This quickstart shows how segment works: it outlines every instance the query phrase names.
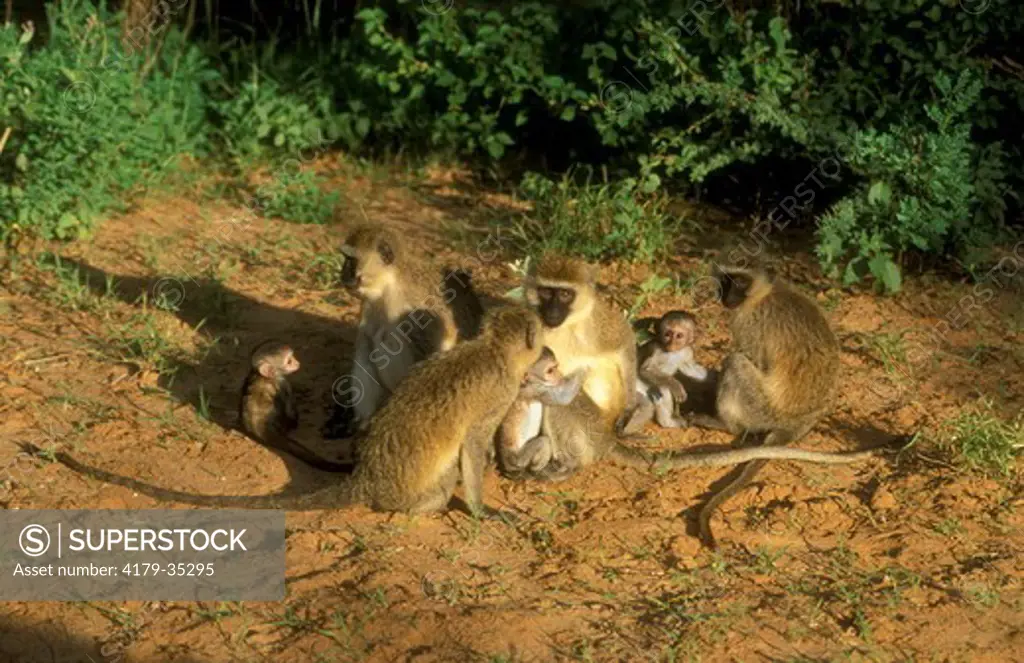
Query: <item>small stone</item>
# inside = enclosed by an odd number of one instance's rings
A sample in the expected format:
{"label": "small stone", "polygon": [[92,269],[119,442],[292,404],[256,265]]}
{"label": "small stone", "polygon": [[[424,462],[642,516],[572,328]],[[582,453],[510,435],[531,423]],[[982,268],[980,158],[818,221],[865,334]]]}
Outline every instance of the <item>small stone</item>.
{"label": "small stone", "polygon": [[894,509],[898,504],[896,498],[888,488],[880,486],[872,496],[870,505],[873,511],[884,511]]}

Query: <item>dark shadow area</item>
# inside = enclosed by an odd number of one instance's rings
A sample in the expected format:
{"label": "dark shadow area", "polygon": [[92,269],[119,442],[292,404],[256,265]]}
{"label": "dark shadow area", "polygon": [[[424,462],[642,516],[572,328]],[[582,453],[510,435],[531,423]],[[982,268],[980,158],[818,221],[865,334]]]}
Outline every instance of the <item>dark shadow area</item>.
{"label": "dark shadow area", "polygon": [[[52,622],[44,626],[26,624],[11,616],[0,616],[0,661],[7,663],[97,663],[113,660],[114,656],[121,661],[130,650],[121,648],[116,642],[101,644],[92,637],[69,634],[59,622]],[[213,663],[208,660],[168,652],[166,660],[176,663]],[[7,603],[8,610],[17,603]],[[127,659],[137,660],[128,654]]]}
{"label": "dark shadow area", "polygon": [[[114,274],[77,260],[61,257],[63,263],[79,271],[89,288],[99,296],[108,295],[105,284],[113,278],[112,295],[142,311],[144,301],[147,307],[159,306],[174,313],[181,321],[211,341],[208,351],[199,358],[171,357],[157,384],[177,401],[207,413],[211,421],[227,430],[240,430],[238,411],[241,389],[250,364],[251,351],[263,341],[274,338],[290,343],[303,368],[291,376],[299,413],[300,429],[297,438],[320,455],[331,458],[345,458],[349,450],[345,443],[321,443],[318,431],[332,400],[332,385],[347,373],[355,331],[353,326],[342,321],[271,305],[231,290],[211,279],[184,281],[165,276],[145,278]],[[112,341],[92,339],[96,349],[107,356],[131,362],[142,350],[136,340],[123,338]],[[271,448],[284,461],[293,479],[301,475],[311,478],[323,475],[285,452]]]}

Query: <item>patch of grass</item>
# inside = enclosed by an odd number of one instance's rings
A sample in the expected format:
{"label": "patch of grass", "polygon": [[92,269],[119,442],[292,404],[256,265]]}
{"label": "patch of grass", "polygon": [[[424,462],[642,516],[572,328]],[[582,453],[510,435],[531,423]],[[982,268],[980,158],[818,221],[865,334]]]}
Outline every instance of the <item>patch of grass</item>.
{"label": "patch of grass", "polygon": [[[97,299],[93,293],[87,276],[83,277],[79,267],[65,264],[59,255],[46,252],[41,254],[36,261],[37,267],[43,271],[54,274],[57,279],[56,287],[48,292],[49,297],[58,307],[78,311],[86,311],[94,309],[97,303]],[[109,281],[107,287],[108,292],[112,286]]]}
{"label": "patch of grass", "polygon": [[907,362],[907,354],[903,338],[903,333],[886,332],[873,335],[869,337],[869,343],[882,363],[887,373],[893,376],[904,372],[902,368]]}
{"label": "patch of grass", "polygon": [[655,274],[648,277],[640,286],[640,291],[629,311],[628,316],[631,319],[635,318],[636,314],[646,306],[652,296],[667,289],[674,284],[673,280],[669,278],[659,276]]}
{"label": "patch of grass", "polygon": [[560,180],[554,181],[535,173],[527,173],[519,187],[519,195],[533,203],[534,209],[516,224],[515,232],[528,253],[540,253],[547,250],[559,251],[592,260],[619,258],[628,260],[649,262],[663,256],[670,246],[672,219],[667,211],[667,197],[658,191],[659,182],[653,174],[643,181],[631,177],[611,182],[604,171],[600,182],[594,182],[592,170],[583,177],[581,169],[567,174]]}
{"label": "patch of grass", "polygon": [[946,537],[953,537],[965,533],[965,529],[959,519],[955,518],[946,518],[933,525],[934,531]]}
{"label": "patch of grass", "polygon": [[1006,478],[1012,473],[1017,455],[1024,449],[1024,424],[1020,415],[1015,422],[1009,423],[996,416],[992,402],[983,398],[975,407],[963,411],[944,425],[944,433],[948,435],[947,443],[954,452],[960,464],[969,470],[992,476]]}
{"label": "patch of grass", "polygon": [[341,199],[341,193],[337,191],[325,191],[323,187],[326,181],[313,172],[301,171],[294,173],[276,173],[274,180],[259,187],[256,192],[256,203],[264,216],[280,218],[294,223],[326,224],[334,218],[336,208]]}

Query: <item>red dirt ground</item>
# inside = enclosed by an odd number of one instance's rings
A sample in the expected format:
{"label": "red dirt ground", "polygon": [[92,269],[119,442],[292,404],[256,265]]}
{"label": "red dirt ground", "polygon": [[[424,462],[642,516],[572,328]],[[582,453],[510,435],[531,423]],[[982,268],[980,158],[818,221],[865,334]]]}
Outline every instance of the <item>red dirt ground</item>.
{"label": "red dirt ground", "polygon": [[[1011,421],[1021,410],[1024,325],[1019,288],[1005,282],[938,345],[925,333],[974,288],[929,275],[911,278],[902,294],[887,298],[835,288],[821,277],[810,255],[799,252],[776,266],[822,302],[843,344],[843,393],[835,413],[800,443],[807,448],[838,451],[879,442],[889,435],[923,433],[911,451],[849,467],[773,463],[713,521],[723,550],[710,554],[694,538],[695,509],[730,470],[693,469],[657,476],[602,463],[561,484],[514,483],[491,472],[484,487],[488,503],[515,503],[533,517],[517,528],[451,514],[414,517],[373,513],[365,508],[288,513],[287,598],[284,603],[6,603],[0,609],[0,661],[188,661],[710,661],[1024,661],[1024,494],[1020,471],[994,478],[960,469],[943,423],[987,396],[1001,417]],[[290,484],[312,487],[331,480],[230,430],[249,348],[268,335],[291,338],[304,365],[296,380],[306,440],[317,435],[334,379],[345,372],[358,306],[332,284],[341,235],[361,215],[356,204],[332,226],[300,226],[260,218],[229,226],[240,209],[196,195],[190,198],[150,197],[128,214],[104,222],[91,240],[50,247],[79,278],[62,277],[25,255],[0,288],[0,505],[6,508],[161,508],[170,505],[77,474],[61,464],[18,456],[18,442],[67,449],[84,462],[153,484],[201,494],[266,494]],[[481,292],[497,296],[516,286],[515,271],[486,251],[452,250],[452,229],[467,228],[476,211],[509,203],[500,196],[470,192],[454,178],[431,172],[425,190],[354,178],[345,185],[370,218],[402,227],[439,262],[468,265]],[[650,316],[671,308],[697,308],[705,331],[697,357],[709,366],[723,358],[729,341],[720,307],[694,299],[685,287],[653,293],[637,313]],[[681,257],[658,267],[606,264],[602,278],[619,304],[632,306],[650,274],[687,279],[701,269],[699,257]],[[696,429],[652,432],[656,448],[725,447],[728,434]],[[180,279],[183,298],[176,313],[139,300],[162,275]],[[322,442],[318,450],[337,455],[341,443]],[[209,402],[207,420],[197,409],[201,393]],[[919,339],[929,352],[906,352]]]}

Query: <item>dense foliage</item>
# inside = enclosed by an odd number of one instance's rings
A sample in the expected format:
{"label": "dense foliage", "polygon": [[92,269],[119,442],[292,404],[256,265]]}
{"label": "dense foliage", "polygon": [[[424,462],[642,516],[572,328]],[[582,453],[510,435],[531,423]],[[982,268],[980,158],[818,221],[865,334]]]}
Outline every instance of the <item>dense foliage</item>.
{"label": "dense foliage", "polygon": [[[1024,93],[1021,42],[1024,15],[1014,0],[617,1],[484,3],[397,1],[345,11],[316,0],[286,2],[280,30],[228,32],[218,21],[200,25],[190,46],[174,28],[144,77],[103,70],[95,111],[86,120],[62,106],[62,87],[95,71],[101,54],[117,50],[108,16],[91,28],[80,2],[63,2],[47,46],[30,52],[15,28],[0,31],[0,55],[6,63],[0,84],[0,117],[14,117],[15,137],[1,156],[0,222],[35,226],[52,235],[86,217],[177,151],[195,151],[212,142],[239,163],[326,144],[355,148],[396,145],[451,150],[493,161],[527,150],[610,169],[612,182],[569,181],[557,173],[527,175],[522,189],[555,224],[542,240],[594,256],[650,257],[673,231],[660,197],[667,191],[693,193],[750,168],[782,169],[786,186],[763,226],[776,233],[817,214],[820,258],[828,270],[850,282],[870,273],[891,290],[900,286],[900,261],[909,251],[957,259],[1001,236],[1011,191],[1022,180],[1019,117]],[[80,154],[91,154],[90,179],[73,172]],[[608,214],[573,214],[569,206],[580,200]],[[603,248],[590,238],[611,237]],[[30,191],[46,191],[45,204]]]}

